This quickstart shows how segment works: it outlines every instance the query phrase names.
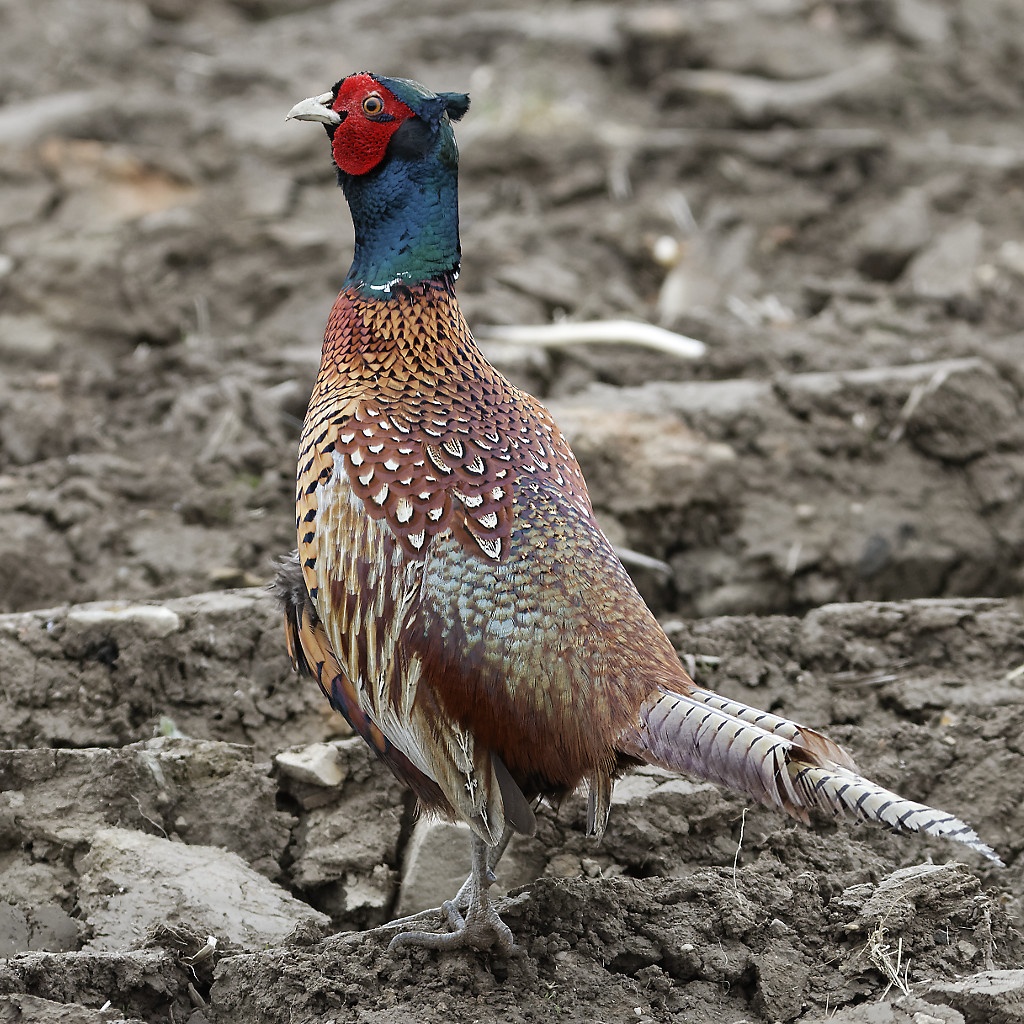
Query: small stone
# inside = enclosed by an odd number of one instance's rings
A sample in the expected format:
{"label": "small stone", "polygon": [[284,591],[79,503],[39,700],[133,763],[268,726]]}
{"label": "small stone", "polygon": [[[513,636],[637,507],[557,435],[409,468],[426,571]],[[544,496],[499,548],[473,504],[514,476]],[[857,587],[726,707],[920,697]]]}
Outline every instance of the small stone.
{"label": "small stone", "polygon": [[933,3],[928,0],[894,0],[892,7],[893,29],[900,38],[911,44],[924,49],[941,47],[947,42],[950,32],[950,15],[942,5]]}
{"label": "small stone", "polygon": [[863,275],[874,280],[894,281],[902,272],[910,259],[930,241],[932,234],[930,219],[930,201],[922,188],[912,188],[905,191],[893,201],[882,206],[866,221],[855,236],[852,244],[857,268]]}
{"label": "small stone", "polygon": [[613,790],[611,802],[613,806],[629,805],[643,801],[653,793],[663,781],[663,779],[637,772],[626,776],[617,781]]}
{"label": "small stone", "polygon": [[1024,243],[1017,240],[1008,240],[1001,245],[998,251],[997,257],[1000,265],[1020,277],[1024,277]]}
{"label": "small stone", "polygon": [[350,914],[367,913],[382,916],[393,899],[394,889],[392,873],[383,865],[377,865],[369,876],[352,874],[345,877],[345,911]]}
{"label": "small stone", "polygon": [[670,235],[661,235],[654,240],[651,246],[651,256],[660,267],[671,268],[678,263],[682,254],[682,248],[678,240]]}
{"label": "small stone", "polygon": [[295,748],[278,753],[274,758],[275,763],[282,773],[297,781],[325,787],[338,788],[344,783],[347,773],[336,748],[328,743],[315,743],[301,748]]}
{"label": "small stone", "polygon": [[[57,330],[42,317],[33,315],[6,315],[0,316],[0,352],[11,357],[41,361],[51,359],[56,350],[60,339]],[[0,277],[5,276],[14,267],[10,257],[0,255]]]}
{"label": "small stone", "polygon": [[[48,457],[61,456],[68,454],[68,440],[55,438],[53,424],[66,422],[68,415],[66,398],[50,389],[26,388],[8,388],[6,381],[0,380],[0,449],[8,461],[21,465],[26,465]],[[18,344],[18,332],[13,332],[7,337],[16,344],[12,352],[6,344],[0,342],[0,365],[6,366],[12,358],[34,360],[52,358],[43,339],[34,355],[30,352],[33,342],[22,337],[23,344]]]}
{"label": "small stone", "polygon": [[939,235],[915,257],[907,270],[907,276],[913,292],[923,297],[945,300],[974,297],[977,290],[975,271],[980,261],[983,236],[981,225],[975,220],[965,220]]}
{"label": "small stone", "polygon": [[158,580],[178,580],[182,574],[193,573],[202,578],[206,576],[209,566],[218,564],[224,553],[223,539],[216,531],[197,524],[183,524],[174,513],[158,512],[128,535],[127,540],[132,555]]}
{"label": "small stone", "polygon": [[263,578],[242,568],[234,566],[216,566],[210,569],[208,575],[211,585],[222,588],[235,589],[260,586],[265,582]]}
{"label": "small stone", "polygon": [[915,404],[907,403],[906,437],[924,456],[955,465],[966,465],[986,453],[999,450],[999,439],[1014,428],[1018,416],[1016,396],[1012,386],[986,366],[968,366],[949,372],[937,371],[919,392],[920,398]]}
{"label": "small stone", "polygon": [[545,873],[548,877],[565,878],[571,878],[579,876],[581,872],[581,862],[579,857],[568,853],[560,853],[552,857],[547,866]]}

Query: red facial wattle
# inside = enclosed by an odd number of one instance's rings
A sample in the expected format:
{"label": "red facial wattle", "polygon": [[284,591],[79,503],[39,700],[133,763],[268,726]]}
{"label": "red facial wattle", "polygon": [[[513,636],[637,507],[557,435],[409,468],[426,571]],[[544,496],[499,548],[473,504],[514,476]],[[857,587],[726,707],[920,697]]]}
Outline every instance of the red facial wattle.
{"label": "red facial wattle", "polygon": [[404,121],[415,116],[413,111],[384,88],[370,75],[364,73],[350,76],[342,81],[332,107],[343,119],[333,133],[332,152],[335,163],[341,171],[353,175],[361,175],[370,171],[382,161],[391,138]]}

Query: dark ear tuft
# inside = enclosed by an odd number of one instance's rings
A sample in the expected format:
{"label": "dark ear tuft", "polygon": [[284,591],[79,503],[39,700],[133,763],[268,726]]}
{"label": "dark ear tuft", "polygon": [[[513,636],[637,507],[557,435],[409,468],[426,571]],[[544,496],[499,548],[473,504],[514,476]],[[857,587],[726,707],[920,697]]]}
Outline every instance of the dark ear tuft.
{"label": "dark ear tuft", "polygon": [[413,108],[418,117],[430,125],[436,128],[445,110],[445,104],[441,97],[420,98]]}
{"label": "dark ear tuft", "polygon": [[448,92],[438,94],[438,98],[444,102],[444,107],[449,117],[453,121],[458,121],[464,116],[468,109],[470,104],[470,99],[468,94]]}

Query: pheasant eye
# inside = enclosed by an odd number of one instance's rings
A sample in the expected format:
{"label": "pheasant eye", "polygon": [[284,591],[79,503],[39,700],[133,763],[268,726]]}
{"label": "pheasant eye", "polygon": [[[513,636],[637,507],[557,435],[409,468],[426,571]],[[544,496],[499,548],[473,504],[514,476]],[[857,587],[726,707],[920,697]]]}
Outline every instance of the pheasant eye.
{"label": "pheasant eye", "polygon": [[361,103],[363,113],[368,116],[375,117],[384,111],[384,102],[380,95],[374,92],[366,96]]}

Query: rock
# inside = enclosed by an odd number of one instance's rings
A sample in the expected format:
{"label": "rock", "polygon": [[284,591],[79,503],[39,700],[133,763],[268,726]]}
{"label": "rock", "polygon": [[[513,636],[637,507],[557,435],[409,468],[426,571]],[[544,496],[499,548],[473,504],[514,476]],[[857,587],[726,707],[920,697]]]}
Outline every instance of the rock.
{"label": "rock", "polygon": [[910,996],[897,999],[844,1007],[824,1015],[813,1015],[804,1019],[807,1024],[965,1024],[963,1016],[953,1008],[936,1006],[917,996]]}
{"label": "rock", "polygon": [[54,432],[53,423],[63,421],[69,416],[66,401],[60,392],[50,387],[23,387],[16,390],[0,379],[0,451],[16,464],[27,465],[50,456],[67,454],[69,439],[66,432]]}
{"label": "rock", "polygon": [[617,781],[612,792],[612,806],[630,807],[642,805],[659,786],[675,776],[665,770],[649,766],[645,766],[626,775]]}
{"label": "rock", "polygon": [[702,617],[713,617],[721,615],[768,614],[779,605],[782,596],[778,585],[767,580],[729,583],[708,589],[695,596],[695,612]]}
{"label": "rock", "polygon": [[29,928],[25,913],[19,909],[3,901],[0,905],[0,957],[6,957],[31,948],[29,936]]}
{"label": "rock", "polygon": [[799,951],[788,938],[774,940],[769,949],[754,957],[757,985],[754,1003],[765,1014],[765,1018],[774,1021],[789,1021],[797,1018],[803,1009],[810,972]]}
{"label": "rock", "polygon": [[46,851],[59,849],[87,846],[96,832],[112,825],[154,829],[196,845],[218,845],[240,854],[255,868],[271,876],[280,873],[278,860],[287,846],[289,817],[275,808],[276,788],[266,765],[254,765],[250,749],[217,742],[160,738],[120,748],[51,751],[44,749],[0,751],[0,775],[5,783],[0,798],[0,843],[16,850],[31,846],[37,860],[47,860]]}
{"label": "rock", "polygon": [[234,853],[208,846],[187,846],[161,837],[121,828],[99,829],[91,838],[89,851],[83,858],[78,904],[94,932],[86,948],[93,950],[113,950],[137,945],[149,929],[160,925],[212,935],[220,941],[253,949],[282,943],[298,924],[328,925],[326,918],[256,872]]}
{"label": "rock", "polygon": [[12,993],[3,997],[0,1003],[0,1024],[76,1024],[114,1024],[118,1022],[125,1024],[144,1024],[138,1017],[125,1017],[121,1010],[113,1008],[92,1009],[85,1006],[54,1001],[22,993]]}
{"label": "rock", "polygon": [[906,272],[906,277],[912,291],[921,297],[948,301],[971,299],[977,295],[976,271],[981,259],[983,233],[981,225],[975,220],[964,220],[941,233],[913,259]]}
{"label": "rock", "polygon": [[948,41],[950,33],[950,13],[940,5],[930,3],[925,0],[892,0],[891,8],[892,26],[894,32],[902,39],[922,49],[941,49]]}
{"label": "rock", "polygon": [[875,210],[854,237],[852,244],[854,263],[863,275],[874,280],[891,281],[899,277],[910,259],[929,242],[932,236],[929,199],[925,189],[912,186],[894,200]]}
{"label": "rock", "polygon": [[1016,447],[1022,443],[1017,396],[1010,385],[987,367],[976,365],[938,370],[929,380],[918,387],[908,399],[903,416],[907,439],[927,456],[948,463],[963,465],[988,451],[999,451],[1008,441]]}
{"label": "rock", "polygon": [[932,982],[924,993],[926,999],[933,1002],[949,1003],[962,1013],[967,1024],[1022,1024],[1024,1020],[1024,969],[983,971],[958,981]]}
{"label": "rock", "polygon": [[605,495],[608,508],[615,516],[672,503],[677,496],[691,494],[722,469],[735,463],[735,453],[729,445],[713,442],[675,417],[655,409],[620,409],[615,416],[609,416],[609,408],[578,400],[551,402],[553,413],[576,455],[591,487]]}
{"label": "rock", "polygon": [[[209,593],[164,601],[157,605],[102,603],[0,616],[0,748],[51,745],[84,748],[107,745],[120,746],[152,737],[165,717],[181,733],[195,738],[254,743],[260,757],[267,757],[294,743],[314,741],[338,731],[325,714],[326,703],[314,682],[296,677],[285,654],[278,603],[270,593],[263,589]],[[30,584],[63,585],[63,576],[40,555],[32,565],[24,557],[25,549],[60,554],[58,533],[50,543],[41,517],[20,515],[2,518],[8,533],[0,545],[0,572],[9,587],[19,587],[23,572],[28,593]]]}
{"label": "rock", "polygon": [[622,865],[658,865],[657,872],[671,874],[682,870],[690,855],[688,851],[699,846],[706,850],[709,840],[719,854],[725,853],[730,860],[735,852],[735,837],[731,828],[737,814],[737,802],[728,793],[711,783],[678,776],[650,766],[642,766],[616,782],[612,798],[612,814],[608,831],[598,848],[591,841],[572,842],[613,875]]}
{"label": "rock", "polygon": [[47,904],[19,907],[0,900],[0,957],[5,957],[29,950],[45,950],[55,952],[77,949],[79,942],[79,924],[57,905]]}
{"label": "rock", "polygon": [[[61,600],[74,586],[69,568],[73,561],[65,536],[53,528],[42,515],[13,511],[3,515],[0,533],[0,580],[4,581],[0,593],[0,612],[15,612],[25,608],[39,607]],[[5,678],[5,691],[0,691],[0,712],[6,702],[5,697],[15,689],[18,676]],[[12,723],[11,717],[0,714],[0,737],[5,733],[5,723]],[[34,560],[25,559],[25,551],[36,552]],[[4,430],[0,423],[0,436]]]}
{"label": "rock", "polygon": [[453,823],[423,818],[417,822],[405,852],[399,899],[396,910],[396,916],[412,914],[425,909],[439,906],[445,900],[452,898],[466,879],[470,870],[470,828],[463,823]]}
{"label": "rock", "polygon": [[[40,1024],[56,1021],[84,1024],[123,1020],[124,1013],[131,1014],[130,1024],[136,1024],[138,1015],[151,1022],[154,1006],[167,1009],[179,1021],[194,1004],[188,988],[195,977],[181,961],[180,953],[159,949],[142,949],[123,953],[82,951],[67,953],[30,952],[0,962],[0,1015],[11,1005],[27,1005],[30,1013],[41,1013]],[[62,1013],[55,1017],[48,1016],[48,999],[61,1005]],[[100,1007],[114,1003],[119,1009],[93,1010],[85,1007]]]}
{"label": "rock", "polygon": [[5,314],[0,316],[0,351],[6,360],[25,360],[34,365],[45,365],[52,360],[59,343],[59,336],[56,330],[42,317],[35,315],[13,315]]}
{"label": "rock", "polygon": [[320,909],[331,915],[337,927],[358,927],[383,923],[394,900],[397,879],[398,843],[405,811],[406,793],[388,769],[376,759],[361,737],[336,744],[345,780],[337,799],[328,805],[311,808],[294,831],[289,872],[290,883]]}
{"label": "rock", "polygon": [[[1024,429],[1014,411],[1020,401],[1014,382],[983,359],[963,358],[844,371],[777,375],[772,381],[661,382],[620,388],[597,385],[551,405],[589,480],[597,514],[618,524],[615,543],[668,561],[674,571],[669,589],[644,591],[658,610],[705,616],[772,611],[788,603],[971,593],[1015,585],[1017,556],[1007,552],[993,532],[997,511],[980,507],[969,467],[989,449],[1005,458],[1024,450]],[[792,480],[814,476],[813,501],[797,501]],[[943,479],[943,502],[934,501],[936,461],[953,470]],[[1000,528],[1011,536],[1015,522],[1006,520]]]}
{"label": "rock", "polygon": [[182,572],[204,577],[209,567],[221,564],[226,556],[230,557],[231,549],[225,550],[223,537],[203,526],[182,523],[176,514],[161,512],[148,516],[146,522],[130,533],[129,544],[134,556],[156,580],[172,579]]}
{"label": "rock", "polygon": [[1024,242],[1012,238],[1002,243],[998,250],[997,257],[999,265],[1019,277],[1024,278]]}
{"label": "rock", "polygon": [[116,106],[118,101],[116,92],[102,89],[88,90],[76,89],[66,92],[34,97],[6,105],[0,115],[0,146],[10,147],[27,146],[49,135],[74,126],[83,118],[102,112],[108,115]]}
{"label": "rock", "polygon": [[875,886],[870,883],[848,890],[842,899],[855,903],[862,895],[867,897],[864,903],[859,907],[857,917],[850,927],[867,931],[880,922],[893,931],[904,929],[912,922],[922,906],[926,907],[954,893],[968,897],[978,893],[978,882],[958,863],[935,864],[925,863],[913,865],[894,871]]}
{"label": "rock", "polygon": [[282,773],[297,781],[324,787],[336,788],[343,785],[347,772],[336,747],[325,743],[317,743],[301,748],[294,748],[275,755],[274,761]]}

